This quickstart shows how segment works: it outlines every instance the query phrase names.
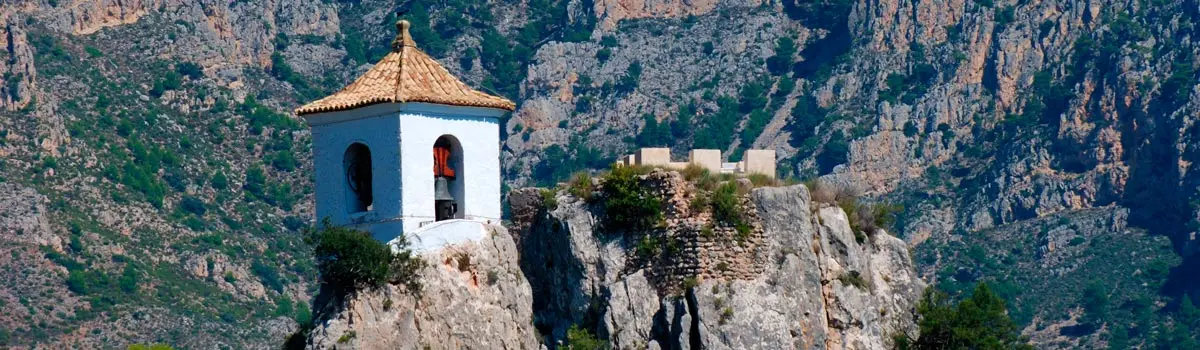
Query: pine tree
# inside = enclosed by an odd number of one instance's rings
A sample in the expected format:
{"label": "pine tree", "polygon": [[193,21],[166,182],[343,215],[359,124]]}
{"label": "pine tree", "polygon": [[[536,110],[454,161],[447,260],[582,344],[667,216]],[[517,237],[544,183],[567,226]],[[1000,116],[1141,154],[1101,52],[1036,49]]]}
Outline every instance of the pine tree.
{"label": "pine tree", "polygon": [[1021,338],[1016,325],[1008,316],[1002,299],[988,288],[984,282],[975,287],[973,295],[955,306],[950,305],[947,294],[932,289],[927,290],[918,308],[922,319],[919,323],[920,335],[915,342],[902,348],[915,349],[1032,349],[1025,339]]}

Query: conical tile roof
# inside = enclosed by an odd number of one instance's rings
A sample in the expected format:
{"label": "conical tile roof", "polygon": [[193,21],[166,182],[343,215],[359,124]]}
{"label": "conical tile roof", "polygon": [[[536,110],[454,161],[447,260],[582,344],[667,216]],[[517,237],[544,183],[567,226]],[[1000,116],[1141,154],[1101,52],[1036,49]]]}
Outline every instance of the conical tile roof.
{"label": "conical tile roof", "polygon": [[409,22],[401,20],[397,25],[399,34],[392,44],[393,48],[382,60],[352,83],[336,93],[298,108],[295,113],[299,115],[348,110],[378,103],[393,103],[420,102],[449,105],[493,108],[511,111],[515,109],[515,104],[510,100],[473,89],[455,77],[440,64],[417,47],[408,32]]}

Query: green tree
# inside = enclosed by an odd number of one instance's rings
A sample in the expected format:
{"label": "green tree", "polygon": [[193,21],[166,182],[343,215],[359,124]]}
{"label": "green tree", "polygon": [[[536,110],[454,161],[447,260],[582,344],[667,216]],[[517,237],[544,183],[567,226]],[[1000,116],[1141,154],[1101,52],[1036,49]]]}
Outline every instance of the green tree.
{"label": "green tree", "polygon": [[647,113],[643,117],[645,125],[636,138],[638,145],[642,147],[657,147],[668,146],[670,142],[670,126],[659,123],[654,115]]}
{"label": "green tree", "polygon": [[949,298],[945,293],[929,288],[923,296],[918,308],[921,318],[919,322],[920,335],[915,342],[902,348],[920,349],[1033,349],[1019,334],[1017,326],[1007,314],[1003,300],[984,283],[979,283],[971,296],[955,305],[950,305]]}
{"label": "green tree", "polygon": [[832,172],[835,166],[848,162],[849,144],[842,132],[834,132],[824,146],[824,150],[815,158],[821,174],[827,174]]}
{"label": "green tree", "polygon": [[605,226],[609,229],[628,229],[635,230],[649,227],[656,223],[662,218],[661,199],[657,197],[641,184],[635,171],[632,167],[614,165],[604,181],[603,186],[605,217]]}
{"label": "green tree", "polygon": [[797,51],[794,39],[785,36],[778,39],[775,48],[775,55],[767,59],[767,67],[770,72],[775,75],[781,75],[787,72],[791,65],[792,59]]}
{"label": "green tree", "polygon": [[313,246],[315,258],[322,283],[336,293],[343,294],[363,288],[376,288],[389,281],[404,283],[413,291],[417,291],[421,288],[417,273],[423,265],[423,260],[412,255],[411,252],[403,249],[407,244],[400,241],[401,253],[394,253],[392,247],[377,240],[366,233],[343,227],[332,226],[326,221],[321,230],[309,230],[306,235],[306,242]]}
{"label": "green tree", "polygon": [[599,339],[593,334],[586,329],[577,325],[573,325],[568,329],[566,343],[564,344],[567,349],[574,350],[600,350],[609,349],[609,344],[603,340]]}
{"label": "green tree", "polygon": [[801,145],[806,140],[814,135],[814,131],[827,117],[828,111],[820,106],[817,100],[809,94],[806,93],[799,96],[795,105],[790,112],[791,116],[791,121],[786,128],[792,132],[791,137],[791,145]]}

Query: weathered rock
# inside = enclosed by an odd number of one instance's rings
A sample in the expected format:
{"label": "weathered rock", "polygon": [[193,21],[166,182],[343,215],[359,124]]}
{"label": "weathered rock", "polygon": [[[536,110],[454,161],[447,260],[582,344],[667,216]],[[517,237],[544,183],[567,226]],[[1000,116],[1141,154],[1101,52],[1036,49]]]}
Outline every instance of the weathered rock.
{"label": "weathered rock", "polygon": [[309,340],[309,348],[403,349],[440,348],[535,349],[539,347],[531,321],[533,302],[529,284],[517,265],[518,252],[512,238],[503,227],[493,226],[491,235],[482,241],[450,246],[420,256],[430,264],[419,272],[423,288],[419,294],[409,293],[404,287],[388,284],[377,290],[361,291],[347,298],[336,313],[323,315]]}
{"label": "weathered rock", "polygon": [[[631,243],[597,226],[599,215],[594,208],[566,193],[558,194],[558,207],[541,213],[533,223],[515,223],[528,228],[523,243],[522,267],[534,286],[535,313],[538,327],[551,343],[562,339],[570,325],[596,325],[598,332],[609,339],[615,348],[729,348],[733,349],[822,348],[887,349],[894,334],[915,334],[915,304],[924,287],[915,271],[904,242],[879,230],[863,243],[857,242],[842,211],[811,202],[805,186],[755,189],[748,201],[756,208],[755,223],[761,227],[762,241],[747,248],[710,246],[718,250],[741,250],[766,259],[744,261],[747,265],[762,265],[743,274],[720,273],[721,267],[706,265],[684,269],[694,277],[684,280],[681,290],[655,280],[661,266],[643,266]],[[867,282],[865,289],[840,282],[851,270]],[[673,266],[685,266],[695,258],[685,247]],[[734,261],[734,255],[719,255],[718,261]],[[680,235],[684,247],[690,246],[689,238]],[[664,185],[673,183],[669,177],[659,177]],[[538,210],[513,206],[514,211]]]}

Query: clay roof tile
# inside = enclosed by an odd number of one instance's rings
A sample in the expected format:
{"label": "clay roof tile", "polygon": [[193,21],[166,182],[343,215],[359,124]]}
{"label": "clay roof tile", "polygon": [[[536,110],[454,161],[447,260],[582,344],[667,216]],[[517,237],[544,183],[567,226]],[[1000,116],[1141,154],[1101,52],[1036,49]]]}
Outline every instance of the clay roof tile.
{"label": "clay roof tile", "polygon": [[511,111],[515,110],[515,104],[510,100],[473,89],[454,76],[435,60],[416,46],[408,32],[409,22],[401,20],[397,24],[399,34],[392,44],[392,51],[369,70],[349,85],[331,95],[305,105],[294,111],[299,115],[348,110],[378,103],[422,102],[447,105],[494,108]]}

